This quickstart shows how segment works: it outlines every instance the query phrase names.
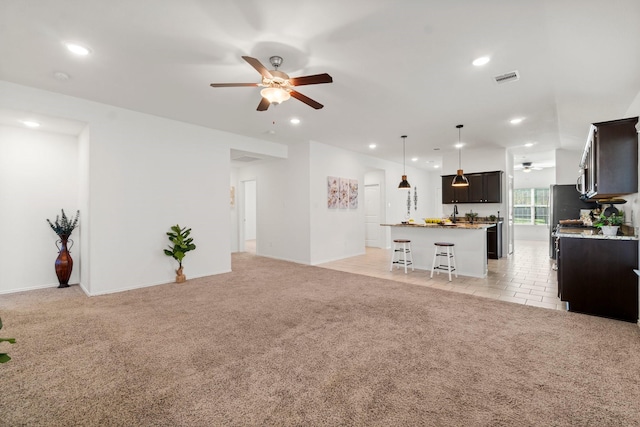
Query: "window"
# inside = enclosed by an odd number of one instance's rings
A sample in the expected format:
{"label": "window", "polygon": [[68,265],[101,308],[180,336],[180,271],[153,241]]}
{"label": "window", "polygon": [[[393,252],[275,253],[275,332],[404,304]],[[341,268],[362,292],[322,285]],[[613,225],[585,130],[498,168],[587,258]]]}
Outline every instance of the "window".
{"label": "window", "polygon": [[549,188],[525,188],[514,190],[514,224],[545,225],[549,223]]}

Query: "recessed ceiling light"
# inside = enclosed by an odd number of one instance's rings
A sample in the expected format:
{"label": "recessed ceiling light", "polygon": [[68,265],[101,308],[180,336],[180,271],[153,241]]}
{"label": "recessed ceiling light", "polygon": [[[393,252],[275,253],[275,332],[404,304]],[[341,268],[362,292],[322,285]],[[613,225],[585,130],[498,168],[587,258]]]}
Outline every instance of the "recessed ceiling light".
{"label": "recessed ceiling light", "polygon": [[419,159],[417,157],[413,157],[411,160],[414,162],[415,162]]}
{"label": "recessed ceiling light", "polygon": [[435,165],[434,166],[435,169],[439,168],[439,165],[437,164]]}
{"label": "recessed ceiling light", "polygon": [[525,118],[517,117],[519,118],[515,118],[511,120],[510,119],[510,123],[516,125],[514,124],[518,124],[521,123],[524,119]]}
{"label": "recessed ceiling light", "polygon": [[40,123],[34,121],[28,120],[24,120],[26,121],[22,121],[23,124],[28,127],[32,128],[36,128],[40,126]]}
{"label": "recessed ceiling light", "polygon": [[474,60],[472,63],[475,66],[481,66],[486,65],[489,61],[490,63],[490,58],[486,56],[482,57],[480,57]]}
{"label": "recessed ceiling light", "polygon": [[300,119],[296,118],[292,118],[290,121],[290,123],[294,124],[298,124],[300,123]]}
{"label": "recessed ceiling light", "polygon": [[531,143],[527,143],[523,145],[526,147],[531,147],[535,144]]}
{"label": "recessed ceiling light", "polygon": [[459,148],[458,149],[463,147],[465,145],[462,143],[456,143],[455,146],[455,148]]}
{"label": "recessed ceiling light", "polygon": [[372,143],[373,144],[369,144],[369,148],[371,149],[375,149],[377,146],[376,144]]}
{"label": "recessed ceiling light", "polygon": [[84,56],[88,55],[91,51],[89,49],[83,46],[73,43],[65,43],[66,48],[71,52],[77,55]]}
{"label": "recessed ceiling light", "polygon": [[58,80],[63,81],[69,80],[70,76],[67,74],[63,72],[56,72],[52,75]]}

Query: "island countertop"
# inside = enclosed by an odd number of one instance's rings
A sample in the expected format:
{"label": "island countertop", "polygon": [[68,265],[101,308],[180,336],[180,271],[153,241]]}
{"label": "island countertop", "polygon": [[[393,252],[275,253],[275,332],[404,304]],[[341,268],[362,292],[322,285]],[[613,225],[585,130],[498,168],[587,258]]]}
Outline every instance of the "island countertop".
{"label": "island countertop", "polygon": [[487,276],[487,229],[495,227],[497,223],[475,223],[461,222],[450,225],[443,225],[435,223],[393,224],[380,224],[389,228],[391,240],[396,239],[406,239],[411,240],[411,250],[416,273],[418,269],[426,270],[430,274],[435,250],[434,242],[448,242],[454,244],[455,258],[458,275],[482,278]]}
{"label": "island countertop", "polygon": [[485,229],[495,227],[497,223],[454,223],[447,225],[438,224],[432,223],[421,223],[405,224],[401,223],[399,224],[380,224],[381,226],[400,227],[423,228],[453,229]]}

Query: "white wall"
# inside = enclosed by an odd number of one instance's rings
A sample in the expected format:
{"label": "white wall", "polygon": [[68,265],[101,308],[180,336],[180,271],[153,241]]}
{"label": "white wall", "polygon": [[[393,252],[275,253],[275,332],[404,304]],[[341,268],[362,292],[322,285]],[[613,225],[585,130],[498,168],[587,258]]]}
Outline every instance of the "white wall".
{"label": "white wall", "polygon": [[[56,199],[55,204],[49,201],[43,206],[40,198],[26,200],[21,204],[14,202],[38,184],[11,179],[13,186],[9,201],[2,206],[21,206],[6,214],[20,233],[33,228],[34,220],[41,221],[55,214],[60,207],[71,210],[81,205],[81,232],[82,247],[80,260],[82,273],[81,284],[89,294],[99,294],[175,281],[176,262],[161,251],[168,244],[165,233],[173,223],[191,227],[197,248],[184,259],[185,274],[190,278],[230,271],[229,200],[230,146],[277,156],[286,155],[286,147],[266,141],[261,141],[70,97],[0,81],[0,108],[31,112],[56,117],[64,117],[88,124],[80,139],[80,154],[75,140],[76,151],[74,163],[67,166],[74,182],[70,191],[73,195],[69,200]],[[50,278],[30,277],[2,283],[4,291],[14,291],[26,287],[48,286],[52,282]],[[43,256],[33,252],[41,249],[31,248],[20,252],[30,267],[44,261]],[[59,166],[42,161],[50,181],[60,180]],[[41,211],[30,218],[24,213],[34,207]],[[23,151],[13,157],[30,158]],[[49,234],[46,244],[46,252],[51,243]],[[3,145],[9,143],[6,138],[2,138]]]}
{"label": "white wall", "polygon": [[[364,253],[365,238],[364,215],[364,188],[366,171],[376,171],[382,178],[381,197],[384,202],[383,218],[388,222],[398,222],[404,220],[406,215],[406,192],[397,189],[402,173],[402,165],[363,155],[315,142],[301,143],[290,146],[287,159],[250,164],[238,169],[237,181],[256,179],[257,205],[257,255],[265,256],[309,264],[315,264],[357,255]],[[359,205],[357,209],[327,209],[327,176],[333,176],[357,179],[359,184]],[[427,172],[406,167],[410,183],[418,189],[418,210],[412,209],[411,215],[418,219],[425,217],[433,188]],[[385,233],[383,247],[389,247],[387,232]]]}
{"label": "white wall", "polygon": [[[579,164],[582,156],[582,151],[576,150],[559,149],[555,151],[555,159],[556,163],[554,184],[571,184],[575,185],[578,177]],[[585,128],[585,143],[588,129],[588,125]]]}
{"label": "white wall", "polygon": [[[0,270],[0,293],[54,286],[59,286],[54,266],[58,252],[55,243],[58,238],[45,220],[50,219],[53,223],[62,210],[71,218],[79,207],[78,137],[0,125],[0,222],[3,226],[2,241],[0,245],[0,259],[2,263]],[[76,228],[70,238],[75,242],[71,250],[74,266],[69,284],[79,283],[81,254],[80,228]],[[81,227],[85,218],[80,218]]]}
{"label": "white wall", "polygon": [[257,219],[256,214],[256,182],[252,180],[248,181],[244,181],[243,185],[244,195],[243,199],[244,201],[244,218],[240,225],[244,225],[244,231],[245,229],[244,238],[246,240],[256,240],[256,223]]}

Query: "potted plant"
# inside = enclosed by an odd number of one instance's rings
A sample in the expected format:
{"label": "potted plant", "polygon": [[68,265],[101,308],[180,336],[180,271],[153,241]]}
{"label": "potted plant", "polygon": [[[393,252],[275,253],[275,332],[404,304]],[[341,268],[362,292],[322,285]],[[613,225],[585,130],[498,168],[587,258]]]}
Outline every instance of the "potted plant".
{"label": "potted plant", "polygon": [[478,213],[474,213],[473,211],[468,212],[470,213],[465,213],[465,216],[469,223],[473,224],[474,220],[478,217]]}
{"label": "potted plant", "polygon": [[[11,358],[7,353],[0,353],[0,363],[5,363],[12,359]],[[13,338],[0,338],[0,342],[8,342],[12,344],[13,344],[17,341]],[[2,322],[0,318],[0,329],[2,329]]]}
{"label": "potted plant", "polygon": [[618,214],[614,213],[610,215],[606,216],[603,211],[596,219],[593,223],[593,226],[601,229],[603,235],[613,236],[617,235],[618,227],[624,223],[624,212]]}
{"label": "potted plant", "polygon": [[[77,226],[79,218],[79,209],[77,212],[74,219],[70,220],[65,214],[64,210],[61,210],[61,217],[57,216],[54,224],[48,218],[47,221],[54,232],[58,235],[59,239],[56,243],[56,248],[58,246],[59,254],[55,262],[55,269],[59,282],[59,288],[65,288],[69,286],[68,282],[73,268],[73,262],[69,251],[72,246],[74,242],[70,238],[71,233]],[[71,246],[67,246],[69,241]]]}
{"label": "potted plant", "polygon": [[173,257],[179,263],[179,267],[176,271],[176,282],[181,283],[185,281],[186,277],[183,273],[182,261],[188,251],[195,250],[197,245],[193,244],[193,239],[189,236],[192,228],[181,228],[179,225],[171,226],[171,231],[166,233],[172,245],[168,245],[169,249],[164,249],[165,255]]}

